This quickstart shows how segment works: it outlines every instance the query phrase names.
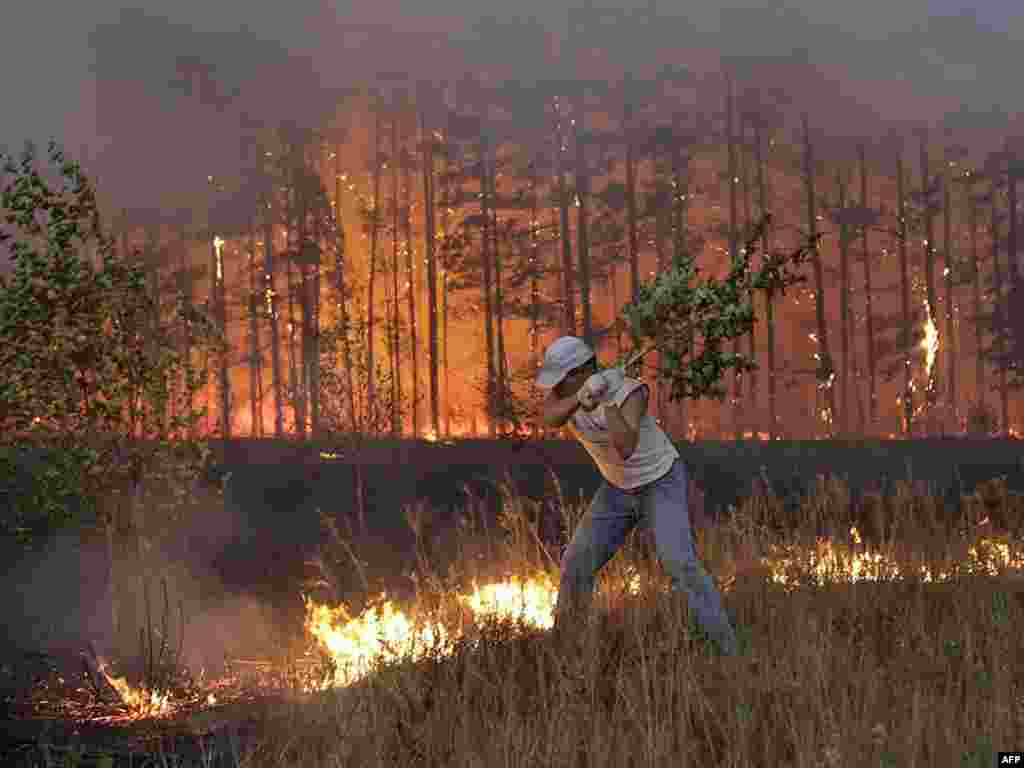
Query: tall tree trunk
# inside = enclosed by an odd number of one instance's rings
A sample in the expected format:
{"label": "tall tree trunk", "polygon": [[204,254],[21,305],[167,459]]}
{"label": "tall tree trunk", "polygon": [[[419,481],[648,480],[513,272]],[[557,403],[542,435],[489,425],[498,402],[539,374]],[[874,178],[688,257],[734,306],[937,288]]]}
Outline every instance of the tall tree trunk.
{"label": "tall tree trunk", "polygon": [[373,181],[373,195],[370,230],[370,246],[368,272],[366,354],[367,386],[366,413],[373,429],[377,430],[376,389],[376,374],[374,354],[375,324],[375,288],[378,252],[378,237],[380,221],[381,175],[381,142],[382,136],[380,112],[379,107],[375,110],[374,131]]}
{"label": "tall tree trunk", "polygon": [[349,427],[353,435],[357,430],[357,426],[360,422],[356,413],[356,401],[348,306],[349,297],[346,282],[346,243],[342,210],[342,176],[340,172],[341,146],[336,144],[334,152],[335,195],[334,212],[335,234],[336,238],[335,249],[334,290],[338,316],[342,331],[342,349],[349,414]]}
{"label": "tall tree trunk", "polygon": [[495,387],[497,379],[494,322],[493,286],[490,228],[490,201],[487,166],[487,160],[490,150],[490,143],[484,128],[479,144],[479,166],[478,179],[480,188],[481,222],[481,257],[482,263],[486,356],[486,408],[488,432],[489,437],[494,438],[496,434],[496,394]]}
{"label": "tall tree trunk", "polygon": [[577,255],[580,271],[580,292],[583,326],[583,339],[590,347],[594,346],[591,297],[591,270],[589,230],[590,174],[587,167],[585,125],[585,114],[578,106],[576,110],[577,117],[574,126],[575,170],[577,201]]}
{"label": "tall tree trunk", "polygon": [[1010,160],[1010,165],[1007,175],[1007,187],[1009,218],[1008,227],[1007,258],[1007,280],[1012,283],[1021,277],[1021,269],[1017,256],[1018,235],[1017,231],[1018,219],[1018,209],[1017,184],[1020,173],[1018,169],[1019,162],[1015,157]]}
{"label": "tall tree trunk", "polygon": [[949,426],[953,432],[959,431],[959,414],[956,370],[958,366],[958,341],[954,326],[954,295],[953,274],[957,261],[952,233],[952,198],[950,166],[948,160],[944,166],[943,181],[943,242],[945,251],[944,258],[945,328],[946,342],[944,359],[946,364],[948,414],[952,422]]}
{"label": "tall tree trunk", "polygon": [[422,143],[422,159],[424,194],[424,225],[427,268],[428,302],[428,339],[430,390],[431,433],[435,438],[440,434],[438,334],[438,274],[437,269],[434,188],[435,181],[434,166],[434,150],[433,137],[427,124],[425,114],[421,112],[420,120]]}
{"label": "tall tree trunk", "polygon": [[[449,347],[449,276],[449,252],[447,248],[443,250],[442,279],[442,327],[443,339],[442,360],[444,379],[445,424],[445,435],[450,438],[451,434],[452,400],[450,382]],[[450,144],[446,138],[443,148],[443,159],[444,173],[442,179],[441,230],[445,243],[449,236],[449,211],[451,204],[451,182],[452,168]]]}
{"label": "tall tree trunk", "polygon": [[392,409],[392,434],[396,436],[404,431],[400,411],[403,395],[401,368],[399,303],[400,299],[398,278],[399,272],[400,204],[399,187],[399,152],[398,115],[392,115],[392,149],[390,161],[392,172],[392,255],[391,272],[392,278],[390,327],[391,333],[390,338],[392,361],[393,386]]}
{"label": "tall tree trunk", "polygon": [[[191,312],[194,302],[192,273],[189,249],[189,238],[183,228],[180,233],[181,246],[180,255],[180,267],[182,300],[186,309]],[[183,324],[183,356],[190,364],[194,363],[193,356],[193,337],[191,323],[186,317]],[[189,428],[189,437],[194,440],[198,434],[198,424],[196,419]],[[190,392],[187,405],[190,411],[195,408],[195,392]]]}
{"label": "tall tree trunk", "polygon": [[[727,93],[726,116],[727,150],[727,169],[729,189],[729,234],[728,241],[730,264],[739,258],[738,231],[738,187],[737,138],[735,134],[734,115],[734,86],[732,76],[727,74],[726,79]],[[742,377],[738,371],[733,370],[733,396],[731,405],[734,439],[741,440],[743,432],[743,423],[741,410],[742,386]],[[740,351],[740,339],[732,339],[732,352],[737,355]]]}
{"label": "tall tree trunk", "polygon": [[494,300],[497,356],[496,369],[497,378],[496,389],[500,424],[503,430],[507,419],[508,372],[506,347],[504,341],[504,300],[502,288],[502,253],[499,240],[499,231],[497,219],[496,160],[496,149],[491,147],[491,159],[488,165],[488,182],[491,200],[490,211],[490,223],[491,251],[494,255]]}
{"label": "tall tree trunk", "polygon": [[308,265],[312,274],[309,283],[309,300],[308,325],[304,325],[308,350],[307,359],[309,408],[311,431],[313,438],[317,440],[322,437],[320,411],[320,320],[322,287],[321,282],[321,245],[323,241],[321,228],[322,212],[319,207],[322,199],[318,193],[315,201],[313,233],[314,252],[316,256],[316,263]]}
{"label": "tall tree trunk", "polygon": [[287,301],[288,323],[288,346],[287,353],[295,435],[301,439],[305,438],[305,406],[302,382],[300,377],[298,341],[297,333],[298,327],[296,312],[296,294],[301,288],[295,278],[295,230],[296,202],[294,198],[294,187],[289,193],[288,217],[287,222],[287,272],[288,290]]}
{"label": "tall tree trunk", "polygon": [[[751,232],[753,227],[752,208],[752,192],[749,156],[746,150],[746,125],[742,119],[740,123],[739,148],[739,155],[740,175],[743,192],[743,216],[745,232]],[[753,439],[759,439],[760,427],[760,422],[757,398],[758,390],[757,383],[757,369],[749,372],[747,391],[748,395],[747,400],[748,404],[745,428],[751,430]],[[751,361],[756,361],[756,338],[755,333],[756,325],[753,325],[747,335],[747,354]],[[756,295],[751,295],[752,304],[756,310]]]}
{"label": "tall tree trunk", "polygon": [[905,180],[902,153],[897,156],[897,192],[899,253],[901,276],[901,300],[903,327],[902,339],[904,370],[904,387],[901,399],[904,413],[904,435],[909,438],[913,432],[912,348],[912,324],[910,302],[910,280],[907,247],[908,228],[906,218],[907,214],[904,187]]}
{"label": "tall tree trunk", "polygon": [[804,161],[804,182],[806,187],[808,230],[813,244],[812,261],[815,283],[815,301],[819,356],[819,385],[824,391],[829,420],[829,433],[833,432],[836,414],[833,367],[829,348],[825,310],[825,287],[821,254],[818,245],[817,210],[817,202],[815,190],[815,177],[816,171],[807,113],[803,117]]}
{"label": "tall tree trunk", "polygon": [[[924,200],[925,242],[925,274],[926,296],[930,318],[938,331],[938,318],[935,273],[934,213],[932,209],[930,168],[926,133],[921,134],[921,187]],[[937,400],[937,374],[936,367],[933,363],[932,369],[929,373],[926,394],[927,405],[930,417]],[[946,340],[940,340],[940,347],[944,345],[941,342]]]}
{"label": "tall tree trunk", "polygon": [[972,282],[974,306],[974,318],[976,353],[975,357],[976,399],[979,406],[985,404],[986,398],[984,360],[984,328],[982,320],[982,304],[981,267],[978,249],[978,224],[979,212],[973,183],[969,182],[967,186],[968,220],[972,269]]}
{"label": "tall tree trunk", "polygon": [[412,424],[413,436],[419,438],[420,432],[419,411],[420,407],[419,386],[419,356],[417,330],[417,271],[415,267],[411,212],[413,196],[412,170],[410,166],[410,157],[403,153],[403,169],[405,193],[404,218],[404,232],[406,256],[406,268],[408,280],[407,295],[407,309],[409,317],[409,324],[412,370],[411,374],[412,390]]}
{"label": "tall tree trunk", "polygon": [[636,197],[636,158],[634,108],[631,93],[626,93],[627,98],[624,123],[626,132],[626,203],[630,274],[630,294],[632,302],[636,302],[639,297],[640,278],[639,257],[639,244]]}
{"label": "tall tree trunk", "polygon": [[991,193],[991,216],[993,279],[993,305],[995,325],[995,348],[998,365],[998,382],[1000,401],[1000,430],[1005,437],[1009,432],[1009,416],[1008,393],[1006,370],[1006,304],[1006,295],[1003,271],[1000,260],[1000,251],[1001,229],[999,225],[998,202],[998,183],[993,179]]}
{"label": "tall tree trunk", "polygon": [[230,347],[227,323],[226,298],[223,247],[211,242],[213,296],[215,317],[220,331],[224,336],[224,347],[217,353],[218,366],[219,424],[222,440],[231,439],[231,399],[229,369],[229,359]]}
{"label": "tall tree trunk", "polygon": [[257,276],[255,221],[250,228],[249,271],[249,299],[248,304],[249,326],[249,354],[248,359],[249,367],[251,438],[262,438],[262,388],[261,375],[262,363],[259,336],[259,292]]}
{"label": "tall tree trunk", "polygon": [[[844,437],[849,435],[850,428],[849,419],[850,352],[851,334],[850,319],[850,276],[849,259],[850,233],[848,225],[841,223],[839,229],[840,275],[840,340],[841,344],[840,399],[840,430]],[[840,210],[845,210],[847,203],[845,174],[841,171],[837,173],[838,201]]]}
{"label": "tall tree trunk", "polygon": [[[679,141],[673,143],[672,154],[672,227],[673,261],[682,259],[687,249],[687,206],[689,175],[689,147],[685,153]],[[686,408],[686,399],[681,399],[676,414],[680,420],[685,433],[687,421]],[[692,354],[693,335],[688,340],[688,348]],[[664,417],[667,425],[669,421],[667,411]]]}
{"label": "tall tree trunk", "polygon": [[[868,374],[869,380],[868,407],[871,432],[875,428],[877,417],[877,400],[876,363],[874,343],[872,276],[872,270],[867,227],[863,227],[861,232],[866,315],[867,355]],[[868,208],[868,174],[865,147],[863,143],[858,146],[858,154],[860,169],[860,188],[861,206]]]}
{"label": "tall tree trunk", "polygon": [[569,211],[571,202],[566,179],[565,147],[566,139],[563,129],[561,112],[556,111],[556,146],[560,232],[562,250],[562,295],[564,315],[564,323],[563,334],[572,335],[577,334],[573,270],[573,262]]}
{"label": "tall tree trunk", "polygon": [[275,438],[281,439],[284,435],[284,412],[283,381],[281,361],[279,315],[279,300],[275,285],[274,219],[275,213],[273,183],[271,180],[264,223],[264,234],[265,256],[264,275],[265,285],[264,294],[266,298],[269,316],[271,349],[271,384],[274,396],[275,420]]}
{"label": "tall tree trunk", "polygon": [[[774,291],[767,289],[764,296],[766,320],[768,379],[769,419],[768,433],[770,440],[775,440],[777,436],[776,359],[774,304]],[[756,174],[756,181],[758,189],[758,200],[759,214],[762,218],[769,212],[767,176],[763,154],[763,146],[762,125],[760,119],[754,119],[753,125]],[[769,227],[765,227],[762,236],[762,254],[766,257],[771,251]]]}

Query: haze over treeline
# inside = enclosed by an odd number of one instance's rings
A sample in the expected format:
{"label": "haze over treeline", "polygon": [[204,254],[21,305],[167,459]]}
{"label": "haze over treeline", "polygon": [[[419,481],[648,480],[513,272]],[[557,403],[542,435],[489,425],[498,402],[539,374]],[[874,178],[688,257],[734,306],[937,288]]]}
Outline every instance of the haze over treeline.
{"label": "haze over treeline", "polygon": [[[46,2],[22,9],[0,76],[8,109],[0,129],[0,148],[57,137],[97,182],[109,225],[123,247],[143,250],[170,286],[188,285],[229,327],[234,352],[209,395],[212,411],[230,409],[236,434],[258,419],[272,432],[283,408],[311,417],[318,329],[338,311],[330,269],[346,276],[346,311],[362,318],[368,296],[378,309],[365,315],[380,363],[391,367],[393,395],[420,404],[400,421],[422,433],[430,422],[428,389],[443,388],[443,411],[463,432],[478,428],[483,368],[490,388],[518,396],[544,342],[563,332],[579,333],[615,353],[614,338],[602,335],[640,279],[652,276],[680,252],[692,252],[713,273],[765,209],[774,213],[774,244],[792,246],[798,231],[821,219],[823,269],[812,284],[780,303],[766,339],[763,318],[748,348],[764,369],[766,346],[778,345],[776,418],[788,435],[818,434],[818,416],[826,410],[879,435],[899,431],[902,367],[922,368],[928,318],[938,328],[937,356],[924,373],[932,402],[938,373],[956,403],[947,420],[959,424],[985,373],[965,383],[950,372],[981,360],[986,339],[973,333],[977,308],[1005,289],[1017,266],[1015,233],[1002,232],[994,242],[981,225],[968,248],[969,195],[959,176],[1020,135],[1021,97],[1015,81],[1024,22],[1010,3],[969,11],[949,2],[810,3],[769,9],[697,3],[683,9],[657,2],[516,5],[400,2],[351,5],[303,0],[283,8],[185,2],[168,9],[103,2],[61,10],[61,24],[45,21]],[[703,403],[685,411],[658,401],[657,414],[678,417],[677,432],[766,433],[764,378],[730,383],[731,396],[757,418]],[[427,193],[419,154],[426,134],[435,135],[434,227],[447,239],[474,218],[455,261],[441,253],[439,294],[428,294]],[[903,275],[909,305],[903,307],[892,227],[899,196],[925,213],[920,188],[955,184],[943,174],[955,157],[957,186],[948,201],[931,198]],[[875,289],[850,247],[860,229],[842,230],[835,211],[864,204],[878,211],[889,234],[858,243],[877,269]],[[270,325],[252,300],[269,278],[278,279],[280,326]],[[968,275],[957,264],[968,252],[990,254],[992,241],[1002,262],[987,257],[973,306]],[[320,264],[300,263],[298,241],[318,238]],[[269,178],[279,179],[273,225],[262,219]],[[427,330],[430,308],[448,300],[441,329]],[[290,387],[290,402],[272,414],[270,391]],[[870,347],[865,300],[873,292],[877,323]],[[485,130],[464,126],[471,112],[496,130],[484,147]],[[527,235],[537,244],[540,266],[515,244]],[[1002,387],[1003,431],[1018,414]],[[821,387],[823,357],[840,377]],[[631,183],[639,211],[631,211],[621,195]],[[519,231],[530,200],[535,230]],[[433,382],[435,359],[443,354],[444,382]],[[263,242],[271,225],[278,264]],[[994,217],[1010,203],[988,202]]]}
{"label": "haze over treeline", "polygon": [[[241,114],[262,122],[287,118],[314,124],[337,109],[337,92],[362,83],[379,71],[410,71],[418,78],[446,79],[493,64],[508,63],[526,78],[556,73],[524,51],[473,47],[473,27],[481,16],[492,15],[500,21],[535,19],[556,39],[566,37],[569,4],[527,0],[513,4],[451,0],[354,3],[299,0],[284,5],[225,2],[127,3],[111,0],[75,4],[46,0],[5,10],[7,34],[0,58],[0,97],[5,105],[0,145],[16,151],[27,138],[43,143],[53,136],[77,152],[83,146],[91,170],[99,175],[114,204],[159,204],[166,199],[198,192],[209,173],[228,172],[238,154],[237,135]],[[932,118],[961,107],[991,115],[990,126],[998,131],[1005,116],[1020,112],[1022,96],[1015,83],[1017,48],[1024,37],[1024,18],[1017,3],[1001,0],[965,10],[954,0],[823,2],[799,1],[774,10],[742,9],[742,4],[599,1],[592,7],[643,12],[656,7],[658,36],[618,33],[613,25],[602,44],[613,66],[635,68],[666,54],[686,65],[691,58],[737,56],[784,62],[806,48],[806,60],[819,75],[781,84],[808,107],[827,99],[838,109],[816,109],[822,131],[843,127],[880,132],[888,121]]]}

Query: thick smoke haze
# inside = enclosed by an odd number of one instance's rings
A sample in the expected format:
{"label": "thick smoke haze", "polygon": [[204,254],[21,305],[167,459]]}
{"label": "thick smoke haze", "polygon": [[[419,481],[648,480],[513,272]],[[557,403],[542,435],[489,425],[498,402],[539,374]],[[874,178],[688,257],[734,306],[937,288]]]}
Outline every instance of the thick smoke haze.
{"label": "thick smoke haze", "polygon": [[[16,152],[28,138],[41,144],[56,137],[98,177],[108,201],[133,207],[193,206],[207,176],[232,173],[240,163],[239,135],[259,124],[290,120],[303,125],[324,125],[337,110],[345,88],[372,80],[375,71],[408,71],[420,78],[444,77],[480,65],[469,57],[498,57],[528,77],[545,75],[534,56],[510,50],[466,53],[474,24],[484,15],[501,21],[534,18],[557,39],[566,35],[568,4],[523,0],[514,4],[449,0],[346,3],[335,0],[299,0],[285,4],[222,2],[127,3],[111,0],[82,3],[20,1],[5,10],[5,32],[0,50],[0,89],[4,118],[0,125],[0,147]],[[1013,80],[1024,24],[1019,2],[995,0],[968,12],[955,0],[860,1],[804,0],[769,10],[735,3],[727,7],[707,0],[680,5],[647,1],[593,2],[594,7],[644,12],[653,6],[665,19],[659,40],[625,39],[610,29],[607,59],[636,67],[656,48],[672,52],[685,64],[690,53],[745,60],[752,72],[766,73],[774,61],[808,61],[812,78],[776,84],[805,91],[803,105],[813,105],[816,94],[846,103],[850,114],[838,123],[869,131],[871,121],[941,120],[943,114],[964,107],[967,124],[989,123],[995,129],[1020,110],[1022,97]]]}

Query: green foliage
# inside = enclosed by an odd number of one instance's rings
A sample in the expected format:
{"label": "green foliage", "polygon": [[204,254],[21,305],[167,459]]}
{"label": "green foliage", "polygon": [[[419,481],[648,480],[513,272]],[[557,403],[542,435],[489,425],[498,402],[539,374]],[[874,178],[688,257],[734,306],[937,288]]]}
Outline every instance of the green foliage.
{"label": "green foliage", "polygon": [[724,397],[725,391],[720,382],[726,370],[748,371],[756,369],[757,365],[742,354],[723,351],[725,343],[747,334],[756,320],[752,301],[755,290],[784,295],[786,287],[807,281],[797,270],[817,250],[816,238],[789,255],[775,252],[764,255],[756,272],[751,267],[751,261],[765,228],[771,223],[767,214],[758,224],[723,280],[710,277],[699,280],[694,257],[686,253],[680,254],[669,269],[641,284],[637,301],[623,307],[621,317],[636,349],[646,346],[658,348],[660,359],[659,378],[671,386],[670,400],[677,401],[687,398]]}
{"label": "green foliage", "polygon": [[[12,493],[11,514],[0,520],[2,530],[25,537],[37,526],[73,523],[68,501],[77,496],[86,511],[96,512],[97,501],[127,487],[140,494],[144,480],[164,483],[162,499],[146,503],[175,505],[184,497],[208,453],[205,441],[185,439],[203,414],[192,409],[192,398],[206,380],[175,348],[169,328],[163,326],[147,288],[147,274],[141,260],[115,255],[112,239],[103,233],[94,192],[82,171],[51,142],[46,168],[29,145],[18,161],[0,154],[0,242],[10,253],[14,272],[0,277],[0,431],[0,482],[12,489],[15,471],[30,454],[44,457],[29,472],[30,493]],[[192,308],[189,323],[199,351],[224,342],[221,334]]]}

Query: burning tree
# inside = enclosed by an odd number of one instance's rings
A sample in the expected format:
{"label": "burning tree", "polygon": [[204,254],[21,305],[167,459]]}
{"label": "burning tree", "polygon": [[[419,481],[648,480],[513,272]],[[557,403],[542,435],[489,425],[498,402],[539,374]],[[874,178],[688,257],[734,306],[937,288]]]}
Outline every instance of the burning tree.
{"label": "burning tree", "polygon": [[[137,638],[137,571],[126,564],[142,564],[147,537],[160,534],[185,506],[209,452],[206,442],[188,438],[203,413],[192,410],[192,396],[205,385],[205,365],[200,373],[176,349],[170,333],[155,310],[144,263],[115,252],[113,239],[103,232],[93,189],[80,168],[51,143],[49,156],[60,182],[51,184],[52,168],[40,168],[33,147],[27,147],[19,163],[3,155],[4,184],[0,188],[0,242],[10,250],[14,273],[0,278],[0,363],[5,373],[0,385],[0,475],[13,500],[0,522],[2,530],[26,540],[59,524],[84,524],[94,515],[106,532],[111,568],[113,623],[122,640]],[[219,334],[203,314],[191,309],[180,317],[202,350],[212,348]]]}

